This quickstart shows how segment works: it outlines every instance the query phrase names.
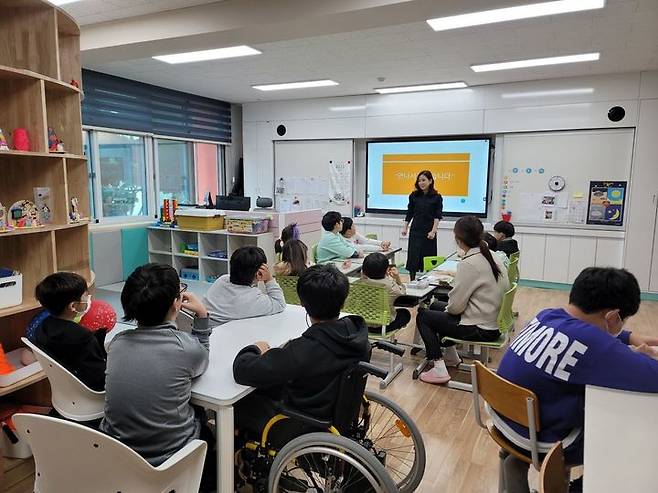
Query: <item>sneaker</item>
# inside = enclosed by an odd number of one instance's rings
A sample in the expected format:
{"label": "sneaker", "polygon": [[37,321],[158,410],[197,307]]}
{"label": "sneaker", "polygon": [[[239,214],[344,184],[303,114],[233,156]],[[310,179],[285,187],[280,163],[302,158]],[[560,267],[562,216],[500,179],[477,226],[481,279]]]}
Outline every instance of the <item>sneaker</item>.
{"label": "sneaker", "polygon": [[440,360],[435,362],[435,366],[429,370],[424,372],[420,374],[420,380],[427,383],[434,384],[444,384],[448,382],[451,378],[448,372],[444,360]]}

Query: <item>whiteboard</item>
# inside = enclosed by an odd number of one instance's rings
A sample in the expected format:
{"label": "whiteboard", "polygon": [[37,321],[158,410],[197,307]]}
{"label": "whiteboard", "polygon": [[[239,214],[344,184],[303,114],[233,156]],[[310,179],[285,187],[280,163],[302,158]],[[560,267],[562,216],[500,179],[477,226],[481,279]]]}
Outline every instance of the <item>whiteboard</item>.
{"label": "whiteboard", "polygon": [[352,200],[354,153],[353,140],[307,140],[303,141],[274,141],[275,199],[277,210],[282,211],[312,209],[319,208],[324,211],[335,210],[349,217],[353,214]]}
{"label": "whiteboard", "polygon": [[[584,206],[586,212],[590,181],[628,181],[630,177],[634,136],[634,129],[601,129],[603,130],[521,134],[506,134],[503,138],[502,155],[502,177],[500,185],[501,209],[511,211],[513,224],[580,224],[576,219]],[[549,182],[553,176],[564,178],[564,189],[557,192],[550,191]],[[554,195],[555,205],[546,207],[540,203],[544,195]]]}

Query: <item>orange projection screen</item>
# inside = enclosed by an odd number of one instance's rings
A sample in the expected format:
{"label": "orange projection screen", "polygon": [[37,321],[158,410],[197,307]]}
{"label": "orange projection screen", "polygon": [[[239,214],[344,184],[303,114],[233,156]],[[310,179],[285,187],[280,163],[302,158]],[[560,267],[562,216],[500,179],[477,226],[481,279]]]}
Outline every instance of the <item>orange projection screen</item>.
{"label": "orange projection screen", "polygon": [[402,213],[406,211],[409,195],[414,189],[415,181],[419,173],[424,170],[429,170],[433,175],[436,189],[443,197],[444,213],[448,215],[462,215],[471,214],[486,218],[491,150],[492,141],[488,138],[481,139],[373,141],[367,142],[366,210],[371,212]]}

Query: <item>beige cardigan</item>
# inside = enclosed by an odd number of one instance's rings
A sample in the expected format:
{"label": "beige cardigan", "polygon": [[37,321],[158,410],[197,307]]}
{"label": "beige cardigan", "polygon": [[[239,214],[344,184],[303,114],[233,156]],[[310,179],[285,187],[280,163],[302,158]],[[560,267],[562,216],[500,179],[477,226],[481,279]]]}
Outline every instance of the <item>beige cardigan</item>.
{"label": "beige cardigan", "polygon": [[446,311],[451,314],[461,316],[460,325],[476,325],[483,329],[497,330],[497,318],[504,294],[509,288],[507,270],[497,256],[492,256],[501,272],[497,282],[494,277],[490,265],[485,257],[480,252],[480,248],[469,249],[458,264]]}

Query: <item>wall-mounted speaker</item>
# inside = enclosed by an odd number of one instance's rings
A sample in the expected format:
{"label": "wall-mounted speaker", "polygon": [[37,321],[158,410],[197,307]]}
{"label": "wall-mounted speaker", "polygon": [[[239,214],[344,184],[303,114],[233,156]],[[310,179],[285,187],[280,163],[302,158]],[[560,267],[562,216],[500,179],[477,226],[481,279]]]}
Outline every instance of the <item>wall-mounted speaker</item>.
{"label": "wall-mounted speaker", "polygon": [[608,112],[608,119],[613,122],[618,122],[622,120],[625,116],[625,110],[623,107],[619,106],[615,106],[611,108],[610,108]]}
{"label": "wall-mounted speaker", "polygon": [[280,124],[282,125],[278,125],[276,131],[279,136],[283,136],[286,134],[287,130],[285,126],[285,125]]}

